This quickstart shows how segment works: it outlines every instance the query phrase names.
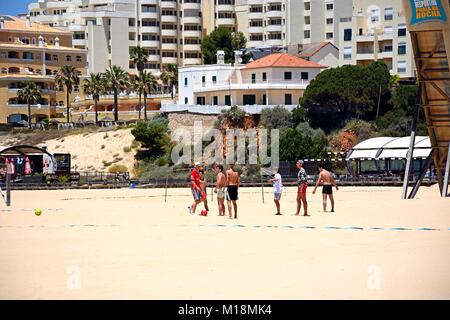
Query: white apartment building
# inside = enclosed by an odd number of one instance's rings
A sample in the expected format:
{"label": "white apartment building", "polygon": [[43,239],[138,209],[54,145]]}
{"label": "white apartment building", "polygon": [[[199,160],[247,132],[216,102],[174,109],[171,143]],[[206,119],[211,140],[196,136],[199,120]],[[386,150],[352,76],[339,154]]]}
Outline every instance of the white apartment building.
{"label": "white apartment building", "polygon": [[283,46],[297,44],[304,44],[328,41],[336,45],[338,44],[338,23],[343,18],[351,16],[352,10],[352,0],[236,0],[236,15],[238,30],[244,33],[248,40],[247,47],[254,47],[266,45]]}
{"label": "white apartment building", "polygon": [[172,0],[39,0],[28,5],[32,20],[56,27],[61,27],[74,33],[74,47],[88,49],[89,72],[102,72],[111,64],[119,65],[129,72],[135,72],[135,67],[129,62],[129,55],[131,48],[139,45],[147,49],[149,56],[149,61],[146,65],[146,69],[157,73],[164,64],[175,63],[181,66],[201,63],[202,13],[201,0],[186,0],[182,1]]}
{"label": "white apartment building", "polygon": [[297,105],[299,100],[310,81],[325,67],[316,63],[283,53],[275,53],[244,65],[240,64],[233,65],[224,63],[224,51],[218,51],[218,64],[183,67],[179,69],[179,96],[178,105],[221,106],[251,106],[258,105],[264,107],[278,105],[285,105],[290,106]]}
{"label": "white apartment building", "polygon": [[353,13],[351,19],[340,23],[339,30],[339,64],[367,65],[376,60],[384,62],[390,70],[391,74],[397,74],[403,79],[415,77],[416,72],[410,37],[406,27],[405,14],[401,0],[355,0]]}

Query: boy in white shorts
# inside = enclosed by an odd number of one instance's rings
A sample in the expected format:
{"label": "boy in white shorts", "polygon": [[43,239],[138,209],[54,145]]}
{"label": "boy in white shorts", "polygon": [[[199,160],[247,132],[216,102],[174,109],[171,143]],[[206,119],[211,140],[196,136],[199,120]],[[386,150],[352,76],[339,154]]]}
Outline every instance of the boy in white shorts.
{"label": "boy in white shorts", "polygon": [[275,175],[268,181],[273,183],[274,193],[274,202],[276,206],[277,211],[276,215],[281,215],[280,208],[280,201],[283,189],[282,180],[282,178],[277,168]]}

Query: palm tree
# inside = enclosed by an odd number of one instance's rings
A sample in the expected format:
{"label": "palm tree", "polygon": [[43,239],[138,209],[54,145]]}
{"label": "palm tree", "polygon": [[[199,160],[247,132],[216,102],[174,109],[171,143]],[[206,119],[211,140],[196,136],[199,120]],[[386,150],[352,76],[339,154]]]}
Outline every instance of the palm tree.
{"label": "palm tree", "polygon": [[171,96],[173,100],[173,85],[177,86],[178,80],[178,68],[176,64],[166,64],[164,65],[163,66],[163,71],[162,69],[161,79],[165,85],[169,86],[171,91]]}
{"label": "palm tree", "polygon": [[100,73],[90,73],[89,78],[84,80],[83,85],[83,89],[85,94],[86,94],[92,95],[93,101],[94,99],[95,113],[95,124],[98,125],[98,103],[101,93],[102,95],[105,91],[105,85],[103,77],[104,76]]}
{"label": "palm tree", "polygon": [[144,89],[143,93],[144,97],[144,118],[147,122],[147,104],[146,97],[147,99],[147,94],[151,94],[155,90],[157,83],[155,76],[152,74],[144,71],[141,75],[144,85]]}
{"label": "palm tree", "polygon": [[130,84],[128,75],[125,70],[120,67],[116,65],[112,65],[106,71],[104,76],[105,78],[105,87],[113,91],[114,97],[114,121],[117,122],[118,120],[118,96],[119,92],[123,90],[127,90]]}
{"label": "palm tree", "polygon": [[31,129],[31,104],[35,103],[41,99],[41,89],[37,86],[35,82],[29,80],[22,82],[22,87],[18,92],[18,98],[23,101],[26,101],[28,105],[28,128]]}
{"label": "palm tree", "polygon": [[67,119],[67,123],[71,122],[70,121],[70,93],[72,93],[74,86],[79,84],[79,79],[78,72],[74,66],[70,65],[63,65],[58,71],[55,77],[55,81],[57,86],[62,87],[60,86],[65,86],[66,90],[66,105]]}
{"label": "palm tree", "polygon": [[142,95],[145,89],[145,84],[142,73],[137,75],[134,75],[131,79],[131,85],[133,89],[134,90],[138,92],[139,100],[139,119],[141,119],[141,107]]}
{"label": "palm tree", "polygon": [[139,73],[141,73],[144,69],[144,65],[148,60],[148,51],[145,49],[139,46],[132,48],[130,54],[130,59],[134,64]]}

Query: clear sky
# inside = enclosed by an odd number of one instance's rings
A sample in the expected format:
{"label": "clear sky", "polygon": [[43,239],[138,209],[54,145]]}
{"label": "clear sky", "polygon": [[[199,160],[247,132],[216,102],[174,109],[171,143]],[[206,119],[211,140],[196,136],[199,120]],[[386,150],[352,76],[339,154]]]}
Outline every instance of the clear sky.
{"label": "clear sky", "polygon": [[30,2],[34,2],[31,0],[0,0],[0,15],[16,15],[20,13],[27,13],[27,6]]}

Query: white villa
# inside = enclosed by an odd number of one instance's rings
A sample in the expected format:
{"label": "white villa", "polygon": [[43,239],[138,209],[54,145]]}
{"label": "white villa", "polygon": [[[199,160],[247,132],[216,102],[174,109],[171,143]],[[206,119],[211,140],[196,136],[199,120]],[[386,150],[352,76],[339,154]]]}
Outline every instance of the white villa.
{"label": "white villa", "polygon": [[[224,63],[224,51],[218,51],[217,58],[218,63],[214,65],[202,65],[179,68],[179,87],[178,104],[162,106],[167,112],[189,106],[199,109],[223,107],[235,105],[260,109],[268,106],[283,105],[290,107],[298,106],[298,101],[309,83],[325,66],[283,53],[275,53],[246,64],[237,63],[233,65]],[[236,52],[236,61],[241,61],[240,53]]]}

